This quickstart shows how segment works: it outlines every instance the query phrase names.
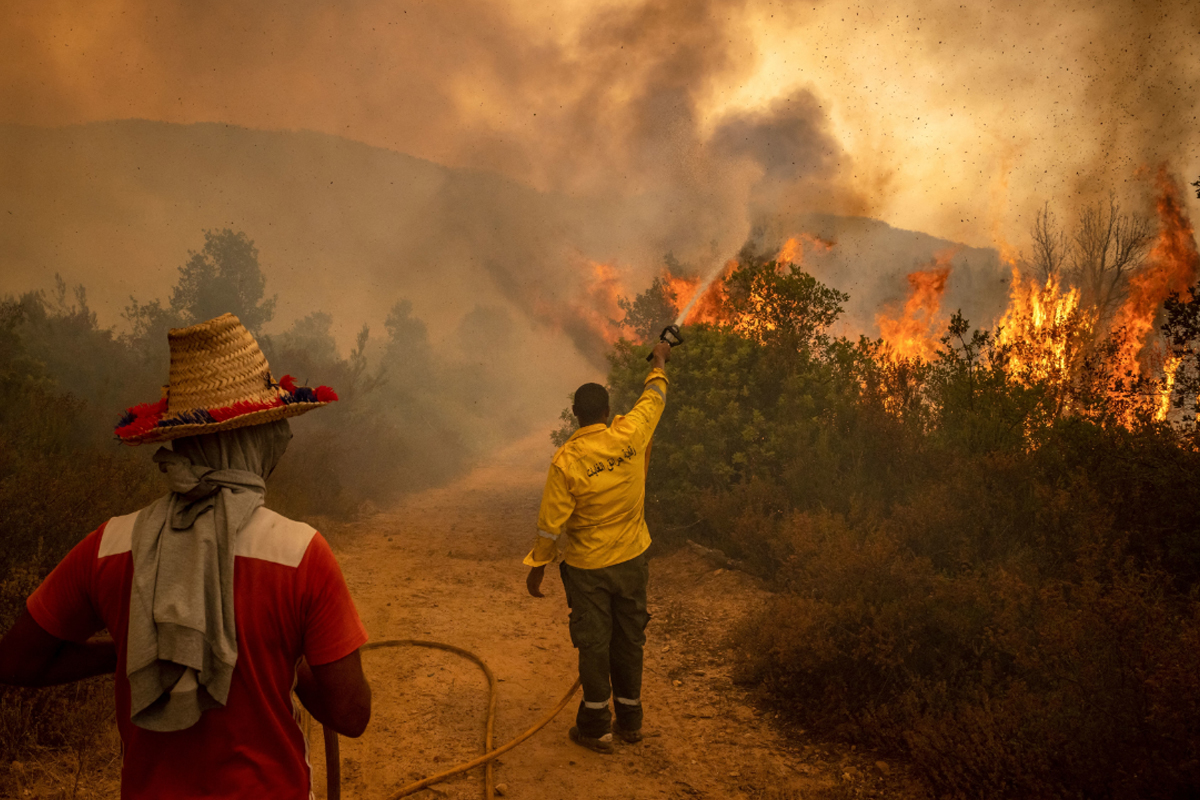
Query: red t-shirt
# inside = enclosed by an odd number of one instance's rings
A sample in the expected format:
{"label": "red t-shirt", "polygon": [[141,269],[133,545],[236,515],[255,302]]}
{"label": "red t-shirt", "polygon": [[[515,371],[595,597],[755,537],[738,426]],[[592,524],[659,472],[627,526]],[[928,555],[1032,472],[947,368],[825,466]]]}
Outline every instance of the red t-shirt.
{"label": "red t-shirt", "polygon": [[82,641],[106,627],[115,639],[118,659],[115,678],[116,718],[123,743],[122,798],[310,798],[311,778],[306,742],[298,723],[299,709],[292,696],[298,660],[303,655],[313,666],[329,663],[349,655],[368,640],[337,563],[325,539],[312,528],[260,507],[236,537],[234,586],[238,655],[226,706],[206,711],[192,728],[168,733],[144,730],[130,723],[130,696],[126,670],[126,644],[133,567],[130,545],[136,513],[111,519],[77,545],[26,602],[30,614],[49,633],[65,640]]}

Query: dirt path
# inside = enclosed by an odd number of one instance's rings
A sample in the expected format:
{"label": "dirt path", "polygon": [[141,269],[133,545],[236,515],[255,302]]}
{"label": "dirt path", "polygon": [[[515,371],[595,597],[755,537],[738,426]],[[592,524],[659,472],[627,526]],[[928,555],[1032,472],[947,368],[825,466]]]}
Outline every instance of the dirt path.
{"label": "dirt path", "polygon": [[[745,691],[732,683],[728,636],[767,595],[747,575],[721,568],[686,550],[651,562],[650,622],[643,693],[648,737],[639,745],[620,745],[615,756],[596,755],[567,741],[577,699],[539,734],[499,760],[495,780],[512,800],[651,798],[821,798],[908,795],[890,765],[804,740],[798,732],[786,732],[748,703]],[[521,558],[530,545],[550,448],[543,434],[517,443],[452,485],[411,496],[393,510],[330,533],[334,547],[372,639],[411,638],[444,641],[479,653],[501,681],[496,728],[496,744],[506,742],[542,717],[570,687],[576,675],[576,657],[567,633],[565,596],[555,570],[548,570],[545,600],[526,595]],[[372,651],[363,656],[375,693],[375,713],[367,734],[358,741],[342,741],[344,798],[382,798],[399,787],[481,754],[487,683],[476,666],[454,654],[411,648]],[[482,768],[414,795],[418,797],[478,798],[482,795]],[[320,735],[315,733],[313,756],[322,798],[324,782]]]}

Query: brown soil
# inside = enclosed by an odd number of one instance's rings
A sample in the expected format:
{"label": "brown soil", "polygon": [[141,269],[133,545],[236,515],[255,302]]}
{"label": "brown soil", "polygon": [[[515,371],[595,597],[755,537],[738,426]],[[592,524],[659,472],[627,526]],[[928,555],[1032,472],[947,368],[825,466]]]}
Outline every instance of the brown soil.
{"label": "brown soil", "polygon": [[[598,755],[568,741],[579,696],[545,728],[497,761],[496,782],[504,797],[522,800],[589,798],[792,798],[914,795],[912,784],[898,775],[897,765],[810,740],[750,703],[748,688],[734,684],[730,637],[768,597],[767,592],[745,573],[722,568],[694,550],[683,550],[652,560],[648,638],[643,694],[647,739],[636,745],[619,744],[615,755]],[[534,540],[537,509],[551,449],[543,434],[512,445],[454,484],[411,496],[394,509],[334,533],[334,547],[372,639],[411,638],[446,642],[478,653],[500,679],[496,734],[497,746],[526,730],[555,705],[576,678],[576,655],[568,638],[566,600],[555,568],[547,570],[544,599],[534,599],[525,592],[522,558]],[[374,715],[367,733],[358,741],[341,740],[344,798],[383,798],[403,786],[481,754],[487,695],[485,678],[477,666],[455,654],[407,647],[363,654],[374,692]],[[416,797],[479,798],[483,793],[482,767],[417,793]],[[320,736],[312,734],[319,797],[325,796]]]}
{"label": "brown soil", "polygon": [[[736,656],[729,639],[770,596],[752,577],[723,566],[698,550],[686,549],[652,559],[648,639],[643,691],[646,739],[635,746],[619,743],[615,755],[598,755],[568,741],[579,695],[546,727],[496,762],[497,795],[514,800],[604,800],[608,798],[766,798],[780,800],[922,796],[899,765],[810,738],[751,701],[750,688],[732,682]],[[532,544],[540,495],[551,450],[545,434],[513,444],[452,485],[411,495],[393,509],[352,524],[323,524],[372,639],[427,639],[456,645],[481,655],[500,681],[495,743],[501,745],[539,721],[570,687],[576,678],[576,656],[567,634],[567,605],[556,569],[547,570],[544,600],[527,596],[522,558]],[[360,740],[341,740],[343,799],[372,800],[482,754],[487,682],[477,665],[453,653],[406,647],[365,652],[364,661],[374,692],[374,714],[367,732]],[[119,748],[114,725],[77,752],[48,753],[34,763],[0,765],[0,798],[116,798],[119,793]],[[416,798],[479,798],[484,794],[482,767],[414,794]],[[312,724],[309,737],[318,798],[326,798],[321,728]]]}

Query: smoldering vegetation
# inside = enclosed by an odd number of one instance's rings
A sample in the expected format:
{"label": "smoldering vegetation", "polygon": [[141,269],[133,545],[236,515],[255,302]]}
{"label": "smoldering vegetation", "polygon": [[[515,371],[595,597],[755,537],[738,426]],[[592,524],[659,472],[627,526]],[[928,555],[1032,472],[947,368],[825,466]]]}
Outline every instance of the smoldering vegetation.
{"label": "smoldering vegetation", "polygon": [[[936,796],[984,798],[1179,798],[1200,792],[1200,676],[1193,664],[1200,633],[1200,497],[1196,367],[1200,365],[1200,284],[1167,302],[1159,332],[1181,364],[1170,387],[1155,378],[1129,381],[1116,328],[1069,347],[1088,354],[1069,375],[1027,371],[1031,352],[1055,346],[1048,331],[1014,343],[955,314],[931,361],[895,358],[881,342],[834,335],[847,295],[749,246],[724,282],[721,315],[707,323],[684,327],[685,345],[672,352],[668,406],[656,432],[647,487],[647,520],[659,549],[692,541],[723,552],[730,564],[764,577],[777,595],[741,638],[741,677],[804,729],[904,758],[914,765]],[[616,411],[628,409],[643,390],[646,348],[622,340],[615,349],[609,383]],[[650,332],[673,318],[679,302],[660,280],[626,306],[629,330]],[[1157,422],[1155,409],[1168,400],[1175,411]],[[1200,260],[1191,239],[1192,280]],[[568,423],[554,437],[562,442],[572,429]]]}

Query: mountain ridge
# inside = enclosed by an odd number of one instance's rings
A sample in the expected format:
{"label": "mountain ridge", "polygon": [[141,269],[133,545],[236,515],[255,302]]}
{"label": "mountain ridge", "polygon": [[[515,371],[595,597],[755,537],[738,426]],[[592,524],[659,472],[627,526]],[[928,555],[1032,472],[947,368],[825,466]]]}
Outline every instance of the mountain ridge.
{"label": "mountain ridge", "polygon": [[[280,294],[276,328],[317,308],[333,314],[338,338],[344,345],[364,321],[379,324],[395,301],[407,298],[436,335],[450,335],[458,321],[478,305],[496,305],[526,318],[533,329],[563,330],[563,310],[587,293],[589,260],[624,263],[627,292],[636,293],[662,265],[663,250],[655,250],[654,221],[633,198],[580,197],[540,191],[495,172],[446,166],[401,152],[315,131],[265,131],[217,122],[173,123],[129,118],[55,127],[0,124],[0,164],[6,177],[0,191],[0,252],[6,253],[0,295],[50,287],[53,274],[86,287],[105,324],[116,324],[130,296],[143,301],[167,295],[188,252],[202,246],[202,230],[228,227],[245,231],[259,248],[269,292]],[[918,231],[905,231],[870,218],[801,213],[762,228],[759,235],[781,241],[801,228],[838,242],[831,254],[809,257],[804,266],[827,283],[852,294],[846,321],[870,333],[876,308],[903,299],[905,272],[921,267],[937,249],[958,248],[946,304],[969,305],[978,318],[996,304],[998,264],[994,251],[967,247]]]}

